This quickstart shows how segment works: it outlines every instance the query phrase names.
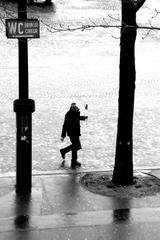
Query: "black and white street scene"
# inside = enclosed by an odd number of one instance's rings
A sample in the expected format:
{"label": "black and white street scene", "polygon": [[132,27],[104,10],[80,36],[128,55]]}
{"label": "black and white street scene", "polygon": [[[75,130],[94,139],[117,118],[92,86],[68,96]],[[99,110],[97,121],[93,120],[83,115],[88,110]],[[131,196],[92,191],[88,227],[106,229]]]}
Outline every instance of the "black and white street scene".
{"label": "black and white street scene", "polygon": [[1,208],[0,225],[0,240],[109,240],[158,240],[160,235],[160,104],[160,0],[0,0],[0,157],[0,204]]}

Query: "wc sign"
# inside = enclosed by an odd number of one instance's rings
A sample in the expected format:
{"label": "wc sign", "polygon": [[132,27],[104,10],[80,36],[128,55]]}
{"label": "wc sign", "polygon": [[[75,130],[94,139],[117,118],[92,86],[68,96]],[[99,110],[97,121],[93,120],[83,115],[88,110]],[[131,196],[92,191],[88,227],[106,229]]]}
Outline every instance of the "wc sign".
{"label": "wc sign", "polygon": [[6,34],[7,38],[39,38],[40,36],[39,26],[39,22],[38,19],[28,19],[24,20],[14,19],[6,19]]}

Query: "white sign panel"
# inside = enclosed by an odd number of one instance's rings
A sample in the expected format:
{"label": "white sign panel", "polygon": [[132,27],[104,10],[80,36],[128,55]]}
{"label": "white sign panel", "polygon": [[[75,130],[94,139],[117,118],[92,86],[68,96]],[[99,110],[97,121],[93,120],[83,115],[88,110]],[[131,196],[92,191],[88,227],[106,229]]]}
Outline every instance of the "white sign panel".
{"label": "white sign panel", "polygon": [[6,19],[6,34],[7,38],[39,38],[40,33],[39,28],[39,23],[38,19],[28,19],[24,20],[14,19]]}

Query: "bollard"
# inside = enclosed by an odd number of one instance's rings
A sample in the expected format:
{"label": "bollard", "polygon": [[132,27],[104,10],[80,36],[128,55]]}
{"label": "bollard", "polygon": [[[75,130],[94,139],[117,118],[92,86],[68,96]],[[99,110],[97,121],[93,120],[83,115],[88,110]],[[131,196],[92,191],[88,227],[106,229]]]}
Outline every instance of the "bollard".
{"label": "bollard", "polygon": [[16,137],[17,138],[16,145],[16,192],[19,193],[29,193],[31,192],[32,184],[32,114],[35,110],[35,104],[34,100],[30,99],[18,99],[14,101],[14,112],[16,112],[16,126],[17,130]]}

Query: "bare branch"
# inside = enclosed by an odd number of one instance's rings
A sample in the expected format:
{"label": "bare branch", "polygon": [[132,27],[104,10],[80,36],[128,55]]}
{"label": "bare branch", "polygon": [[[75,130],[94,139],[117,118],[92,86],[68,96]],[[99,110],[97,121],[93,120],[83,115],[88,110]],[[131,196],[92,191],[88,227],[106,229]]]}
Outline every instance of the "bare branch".
{"label": "bare branch", "polygon": [[158,15],[159,13],[160,15],[160,10],[159,12],[156,8],[155,10],[155,14],[156,15],[152,16],[151,20],[157,17]]}
{"label": "bare branch", "polygon": [[148,37],[151,31],[151,30],[152,29],[148,30],[144,37],[142,37],[143,40]]}
{"label": "bare branch", "polygon": [[[122,26],[121,24],[117,25],[119,24],[111,25],[113,24],[108,24],[104,18],[103,19],[102,23],[98,24],[97,24],[93,21],[90,19],[89,19],[92,24],[77,26],[72,26],[74,27],[67,26],[60,24],[57,26],[52,25],[48,24],[41,20],[41,21],[47,28],[51,33],[62,32],[71,31],[71,32],[79,30],[83,31],[86,30],[91,30],[97,28],[121,28]],[[149,26],[143,26],[127,25],[128,24],[123,25],[123,28],[138,29],[143,29],[151,31],[154,30],[160,30],[160,27],[155,27],[153,26],[151,21],[149,21]]]}
{"label": "bare branch", "polygon": [[89,18],[90,22],[94,25],[92,26],[96,26],[96,24],[93,20]]}

